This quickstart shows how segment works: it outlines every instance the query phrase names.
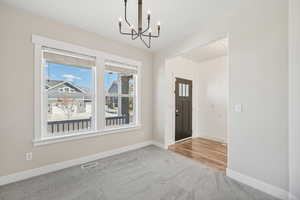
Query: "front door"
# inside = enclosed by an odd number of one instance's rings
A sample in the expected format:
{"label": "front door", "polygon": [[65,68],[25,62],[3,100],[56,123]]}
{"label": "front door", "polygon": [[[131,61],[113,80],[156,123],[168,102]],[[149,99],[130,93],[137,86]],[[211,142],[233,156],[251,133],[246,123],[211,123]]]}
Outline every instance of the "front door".
{"label": "front door", "polygon": [[192,136],[192,82],[193,81],[179,78],[176,78],[175,87],[175,139],[176,141],[184,139]]}

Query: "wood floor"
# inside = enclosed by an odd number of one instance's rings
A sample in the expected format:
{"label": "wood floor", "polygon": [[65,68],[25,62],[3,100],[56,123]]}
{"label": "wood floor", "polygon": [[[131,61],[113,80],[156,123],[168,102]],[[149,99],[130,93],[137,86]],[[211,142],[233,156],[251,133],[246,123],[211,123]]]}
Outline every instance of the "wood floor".
{"label": "wood floor", "polygon": [[192,138],[194,139],[190,139],[180,142],[179,142],[173,145],[169,146],[169,150],[180,154],[190,158],[203,164],[209,167],[219,170],[224,173],[226,172],[227,162],[227,145],[222,143],[206,139],[200,138]]}

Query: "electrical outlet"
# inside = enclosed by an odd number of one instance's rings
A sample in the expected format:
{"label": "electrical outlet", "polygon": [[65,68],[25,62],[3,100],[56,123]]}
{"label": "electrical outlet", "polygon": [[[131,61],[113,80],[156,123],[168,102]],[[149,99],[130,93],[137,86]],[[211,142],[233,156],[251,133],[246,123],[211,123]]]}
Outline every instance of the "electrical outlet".
{"label": "electrical outlet", "polygon": [[32,156],[33,158],[32,153],[33,152],[29,152],[27,153],[26,154],[26,160],[28,161],[32,160]]}

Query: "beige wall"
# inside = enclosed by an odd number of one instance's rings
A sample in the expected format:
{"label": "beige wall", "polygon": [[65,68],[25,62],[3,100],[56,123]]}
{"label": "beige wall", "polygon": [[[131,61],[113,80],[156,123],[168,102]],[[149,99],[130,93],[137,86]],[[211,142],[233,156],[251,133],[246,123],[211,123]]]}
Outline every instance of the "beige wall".
{"label": "beige wall", "polygon": [[[258,1],[247,1],[239,14],[239,17],[233,18],[230,24],[229,45],[229,66],[230,102],[231,108],[236,104],[243,104],[243,113],[237,113],[232,109],[229,112],[229,150],[228,165],[230,169],[260,180],[288,191],[288,17],[288,2],[283,0],[272,0]],[[266,167],[266,162],[269,167]]]}
{"label": "beige wall", "polygon": [[[166,59],[198,45],[207,43],[229,34],[229,84],[229,130],[228,134],[229,148],[228,154],[229,158],[228,167],[235,171],[288,191],[288,68],[288,18],[288,1],[280,0],[253,0],[245,2],[237,14],[228,18],[228,24],[212,24],[208,32],[204,29],[202,33],[170,48],[161,50],[154,55],[153,81],[154,79],[153,97],[156,104],[154,108],[154,139],[164,143],[164,122],[166,121],[165,110],[167,100],[165,95],[167,90],[164,72],[164,63]],[[235,113],[232,106],[236,104],[244,104],[244,113]]]}
{"label": "beige wall", "polygon": [[[32,15],[28,13],[10,8],[0,4],[0,87],[1,92],[0,115],[0,176],[5,175],[54,163],[77,158],[128,145],[152,139],[152,55],[148,52],[112,41],[91,33],[41,17]],[[33,91],[34,83],[33,46],[31,39],[31,34],[35,34],[97,50],[141,61],[143,65],[142,68],[142,129],[137,131],[93,137],[86,139],[76,140],[37,147],[33,147],[33,124],[34,120],[33,111],[33,105],[34,95]],[[33,161],[25,161],[25,152],[33,152]]]}
{"label": "beige wall", "polygon": [[220,141],[227,142],[227,124],[228,90],[228,57],[224,56],[204,61],[198,64],[198,68],[201,70],[199,74],[199,118],[198,122],[200,127],[200,136],[206,137]]}
{"label": "beige wall", "polygon": [[299,146],[300,138],[300,77],[300,0],[290,0],[290,6],[289,23],[290,29],[289,27],[290,38],[289,45],[290,43],[289,50],[290,54],[289,58],[290,66],[289,71],[290,77],[289,75],[290,91],[290,141],[289,145],[290,153],[290,192],[294,195],[300,200],[300,144]]}
{"label": "beige wall", "polygon": [[157,142],[163,144],[165,143],[165,122],[167,114],[166,115],[165,109],[167,104],[166,100],[167,96],[163,94],[166,92],[167,82],[165,76],[165,58],[163,55],[159,54],[155,54],[153,62],[153,81],[152,79],[153,85],[153,110],[156,112],[153,112],[153,139]]}

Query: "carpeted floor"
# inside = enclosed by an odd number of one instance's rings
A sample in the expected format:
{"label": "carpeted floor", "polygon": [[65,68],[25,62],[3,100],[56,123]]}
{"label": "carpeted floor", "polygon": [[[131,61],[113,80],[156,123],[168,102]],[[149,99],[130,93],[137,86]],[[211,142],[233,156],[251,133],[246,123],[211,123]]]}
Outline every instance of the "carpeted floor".
{"label": "carpeted floor", "polygon": [[82,170],[80,166],[70,168],[16,183],[0,187],[0,199],[5,200],[109,200],[195,200],[270,200],[274,198],[261,192],[232,180],[216,170],[208,168],[194,161],[174,153],[159,148],[154,146],[149,146],[144,148],[99,160],[99,164],[94,168]]}

